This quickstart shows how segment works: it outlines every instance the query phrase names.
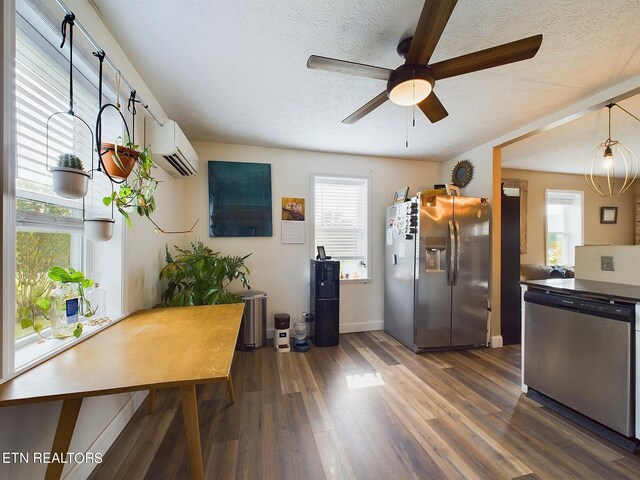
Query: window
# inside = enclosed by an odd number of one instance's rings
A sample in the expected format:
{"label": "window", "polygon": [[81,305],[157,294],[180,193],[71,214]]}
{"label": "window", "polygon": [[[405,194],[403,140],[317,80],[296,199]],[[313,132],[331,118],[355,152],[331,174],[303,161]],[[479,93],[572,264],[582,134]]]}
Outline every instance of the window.
{"label": "window", "polygon": [[[116,271],[122,254],[121,243],[116,237],[121,230],[119,225],[115,230],[114,238],[103,245],[93,245],[85,240],[83,230],[83,200],[70,200],[59,197],[53,193],[51,175],[47,168],[47,148],[49,148],[49,167],[60,153],[73,153],[84,159],[84,170],[90,170],[92,133],[81,128],[70,116],[63,115],[56,129],[47,131],[47,121],[53,113],[68,110],[68,61],[58,44],[52,45],[52,33],[42,12],[36,12],[22,1],[16,19],[15,96],[16,133],[15,154],[15,253],[15,318],[11,319],[11,331],[15,340],[13,370],[18,369],[62,346],[71,340],[50,340],[42,342],[31,327],[23,329],[20,321],[26,308],[39,298],[47,297],[53,287],[46,274],[51,266],[72,267],[90,276],[104,269],[105,261],[96,256],[107,256]],[[74,112],[90,124],[94,123],[98,112],[97,63],[92,67],[75,56],[74,59]],[[101,204],[101,198],[111,192],[111,185],[103,174],[94,174],[87,199],[87,206]],[[121,297],[119,279],[109,272],[104,272],[111,283],[111,306],[106,313],[112,318],[121,314]],[[115,138],[121,134],[121,123],[114,119],[105,119],[103,123],[103,137]],[[36,320],[48,337],[49,319],[42,315]],[[109,286],[104,281],[100,287],[108,290]]]}
{"label": "window", "polygon": [[314,222],[314,255],[317,246],[324,246],[327,255],[341,262],[341,280],[367,280],[371,278],[371,271],[369,263],[370,246],[369,231],[369,177],[347,177],[314,175],[313,180]]}
{"label": "window", "polygon": [[[31,305],[39,298],[51,293],[52,286],[47,276],[48,269],[53,266],[70,266],[79,270],[83,269],[82,248],[82,222],[74,222],[82,212],[58,205],[30,200],[24,196],[17,199],[16,214],[16,313],[15,336],[16,340],[34,333],[33,328],[22,328],[20,324],[21,311]],[[48,226],[54,218],[60,221],[69,220],[67,226],[54,230]],[[36,320],[45,328],[50,327],[50,320],[44,317]],[[79,223],[79,227],[73,224]]]}
{"label": "window", "polygon": [[579,191],[548,190],[546,192],[546,265],[568,265],[573,266],[575,262],[575,246],[583,244],[583,192]]}

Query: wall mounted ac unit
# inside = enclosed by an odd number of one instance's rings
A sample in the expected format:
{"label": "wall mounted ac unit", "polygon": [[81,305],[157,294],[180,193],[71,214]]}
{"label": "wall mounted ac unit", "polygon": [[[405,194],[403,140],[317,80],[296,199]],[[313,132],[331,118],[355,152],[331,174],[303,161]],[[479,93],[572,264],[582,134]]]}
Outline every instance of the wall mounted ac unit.
{"label": "wall mounted ac unit", "polygon": [[167,119],[162,126],[154,122],[153,143],[152,149],[154,161],[172,176],[178,178],[193,176],[198,173],[198,156],[185,135],[175,121]]}

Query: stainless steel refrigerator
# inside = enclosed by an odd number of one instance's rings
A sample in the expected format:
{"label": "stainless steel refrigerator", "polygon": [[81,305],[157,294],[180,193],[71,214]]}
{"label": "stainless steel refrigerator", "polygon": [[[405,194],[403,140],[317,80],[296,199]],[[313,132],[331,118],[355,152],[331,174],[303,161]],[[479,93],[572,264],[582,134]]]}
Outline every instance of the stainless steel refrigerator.
{"label": "stainless steel refrigerator", "polygon": [[488,199],[452,196],[432,196],[420,195],[406,202],[387,208],[386,222],[384,330],[415,352],[486,345],[488,341],[488,288],[490,268],[490,251],[489,228],[490,212]]}

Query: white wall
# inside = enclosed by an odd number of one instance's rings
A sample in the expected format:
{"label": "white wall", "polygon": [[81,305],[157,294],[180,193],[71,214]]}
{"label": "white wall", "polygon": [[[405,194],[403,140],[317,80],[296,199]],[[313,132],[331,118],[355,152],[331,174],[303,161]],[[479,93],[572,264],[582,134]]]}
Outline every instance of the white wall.
{"label": "white wall", "polygon": [[469,160],[472,164],[474,168],[472,181],[465,188],[461,189],[462,195],[473,197],[492,197],[492,177],[493,173],[492,162],[493,160],[491,144],[486,144],[464,153],[440,164],[440,183],[452,183],[451,175],[453,169],[458,162],[462,160]]}
{"label": "white wall", "polygon": [[[576,256],[575,275],[577,279],[591,280],[633,285],[640,285],[640,277],[638,273],[640,270],[640,246],[636,245],[615,245],[611,246],[586,246],[576,247]],[[614,271],[601,271],[601,256],[612,256],[614,259]]]}
{"label": "white wall", "polygon": [[[268,292],[268,330],[273,327],[273,313],[287,312],[296,320],[301,312],[309,309],[309,259],[315,256],[311,234],[312,215],[307,209],[306,244],[281,244],[280,202],[282,196],[305,197],[307,208],[310,203],[311,173],[321,173],[365,176],[370,175],[372,207],[371,215],[372,255],[370,260],[373,277],[372,283],[341,284],[340,323],[341,332],[383,328],[384,265],[383,258],[385,208],[392,203],[394,191],[406,186],[410,186],[410,194],[427,187],[432,188],[438,177],[437,164],[425,162],[394,159],[213,143],[192,142],[200,158],[200,175],[185,181],[186,216],[196,215],[201,218],[195,235],[216,251],[226,254],[244,255],[252,252],[247,262],[251,271],[250,282],[253,289]],[[265,163],[271,163],[273,214],[273,236],[253,238],[208,238],[208,160]]]}
{"label": "white wall", "polygon": [[[125,281],[122,287],[124,299],[123,310],[128,313],[138,309],[152,307],[159,301],[158,273],[164,262],[164,243],[183,243],[182,235],[169,236],[156,234],[153,226],[146,219],[134,218],[134,232],[125,232],[124,246],[125,252],[123,264],[112,267],[125,271]],[[92,398],[84,400],[70,449],[75,452],[106,452],[144,397],[144,392]],[[0,408],[0,452],[45,452],[50,450],[62,402],[49,402],[32,405]],[[80,22],[114,61],[159,118],[166,118],[162,109],[95,12],[85,0],[64,0]],[[157,211],[153,218],[164,230],[179,230],[185,226],[176,224],[183,216],[182,193],[183,185],[161,170],[155,172],[161,183],[156,191]],[[0,478],[9,480],[42,478],[47,465],[30,463],[26,464],[0,464]],[[93,465],[70,465],[65,466],[63,475],[67,478],[87,478]],[[142,127],[140,116],[136,123]],[[59,10],[60,19],[65,15]],[[108,257],[103,264],[109,265]]]}

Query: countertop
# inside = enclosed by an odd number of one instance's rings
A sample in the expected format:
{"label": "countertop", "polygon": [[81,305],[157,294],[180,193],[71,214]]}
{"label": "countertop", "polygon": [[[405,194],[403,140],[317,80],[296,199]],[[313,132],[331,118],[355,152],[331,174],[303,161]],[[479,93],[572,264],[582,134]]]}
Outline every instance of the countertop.
{"label": "countertop", "polygon": [[523,284],[535,287],[542,287],[559,291],[588,294],[602,296],[612,299],[617,299],[635,302],[640,302],[640,286],[597,281],[568,278],[566,279],[563,278],[559,279],[554,279],[532,280],[521,282]]}

